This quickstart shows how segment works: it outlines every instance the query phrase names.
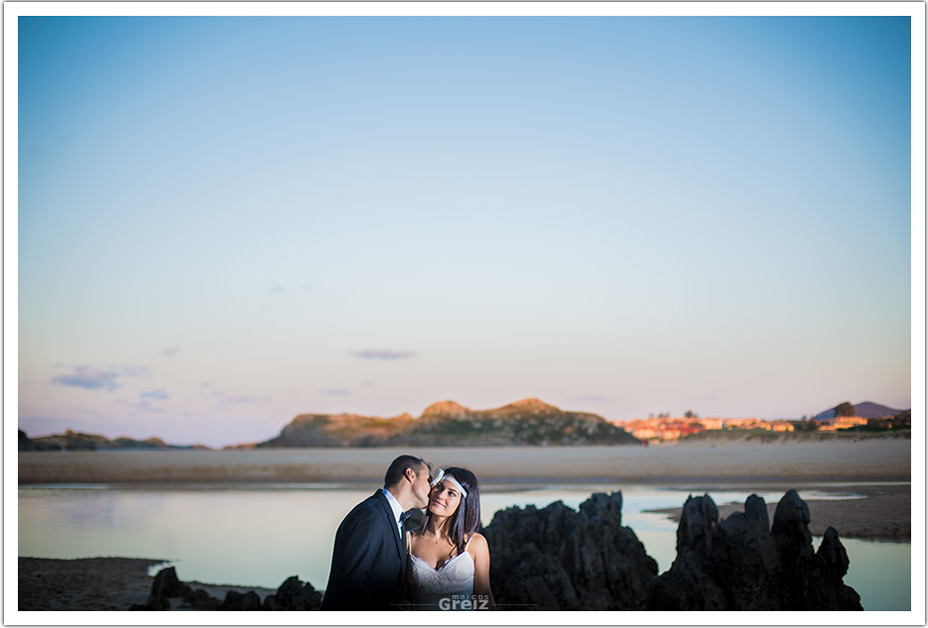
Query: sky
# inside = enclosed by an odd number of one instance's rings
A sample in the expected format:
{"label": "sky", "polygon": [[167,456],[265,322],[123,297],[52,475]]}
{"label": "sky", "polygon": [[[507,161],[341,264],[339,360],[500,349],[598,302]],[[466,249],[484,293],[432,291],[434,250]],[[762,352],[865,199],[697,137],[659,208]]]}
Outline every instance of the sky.
{"label": "sky", "polygon": [[449,399],[474,409],[496,408],[526,397],[618,421],[692,410],[701,416],[800,418],[848,401],[911,408],[911,221],[910,26],[909,17],[18,17],[18,306],[19,427],[34,436],[71,430],[217,446],[269,439],[299,413],[419,414],[432,403]]}

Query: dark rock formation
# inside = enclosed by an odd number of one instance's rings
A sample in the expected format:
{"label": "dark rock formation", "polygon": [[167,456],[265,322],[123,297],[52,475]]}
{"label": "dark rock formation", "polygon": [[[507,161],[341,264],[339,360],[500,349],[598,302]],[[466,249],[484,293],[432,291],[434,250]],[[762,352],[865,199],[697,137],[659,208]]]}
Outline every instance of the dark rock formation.
{"label": "dark rock formation", "polygon": [[581,505],[579,513],[558,501],[541,510],[531,506],[498,511],[484,533],[488,541],[491,557],[491,580],[495,599],[499,608],[505,610],[640,610],[646,598],[648,584],[657,574],[657,564],[645,551],[644,547],[630,528],[621,526],[622,495],[617,492],[610,495],[596,493]]}
{"label": "dark rock formation", "polygon": [[209,595],[208,592],[202,589],[196,589],[183,597],[181,609],[208,610],[218,610],[221,604],[221,601]]}
{"label": "dark rock formation", "polygon": [[190,586],[181,582],[177,576],[175,567],[169,567],[159,571],[154,580],[151,595],[156,598],[169,597],[182,597],[192,592]]}
{"label": "dark rock formation", "polygon": [[297,576],[291,576],[281,585],[276,593],[267,597],[264,603],[264,610],[275,611],[286,611],[319,610],[322,602],[322,595],[314,589],[310,583],[302,583]]}
{"label": "dark rock formation", "polygon": [[128,610],[133,611],[165,611],[170,609],[170,604],[166,599],[156,600],[151,598],[144,604],[132,604]]}
{"label": "dark rock formation", "polygon": [[56,444],[43,442],[39,440],[30,439],[23,430],[18,430],[18,451],[60,451],[61,447]]}
{"label": "dark rock formation", "polygon": [[258,610],[281,611],[320,610],[323,595],[314,589],[310,583],[302,583],[296,575],[289,578],[279,587],[276,593],[268,596],[263,604],[258,594],[254,591],[239,592],[228,591],[224,600],[216,599],[203,589],[194,590],[188,585],[179,580],[174,566],[160,570],[154,580],[148,600],[144,605],[136,604],[132,605],[129,610],[167,610],[171,608],[171,603],[168,598],[182,598],[179,608],[184,609],[233,611],[254,611]]}
{"label": "dark rock formation", "polygon": [[829,527],[817,554],[813,549],[808,508],[795,490],[789,490],[779,502],[771,530],[764,500],[755,495],[749,496],[743,513],[734,513],[719,524],[718,508],[709,496],[691,497],[685,503],[677,534],[677,556],[671,568],[652,582],[645,607],[652,610],[862,610],[858,594],[842,582],[850,562],[835,530]]}
{"label": "dark rock formation", "polygon": [[129,610],[168,610],[171,606],[168,598],[184,597],[193,593],[190,586],[181,582],[178,578],[174,566],[160,570],[155,577],[148,600],[145,605],[132,605]]}
{"label": "dark rock formation", "polygon": [[228,591],[225,599],[217,610],[224,611],[257,611],[264,610],[259,596],[253,591],[248,591],[244,593],[240,593],[235,591]]}

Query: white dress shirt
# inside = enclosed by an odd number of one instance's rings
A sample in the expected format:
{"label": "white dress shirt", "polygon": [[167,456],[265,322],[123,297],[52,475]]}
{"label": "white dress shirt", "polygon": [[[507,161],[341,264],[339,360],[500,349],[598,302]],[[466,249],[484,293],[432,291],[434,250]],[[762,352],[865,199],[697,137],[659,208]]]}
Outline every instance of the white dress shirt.
{"label": "white dress shirt", "polygon": [[390,491],[386,489],[381,489],[392,509],[394,517],[396,521],[401,539],[403,536],[403,532],[402,525],[400,521],[400,517],[403,513],[402,507]]}

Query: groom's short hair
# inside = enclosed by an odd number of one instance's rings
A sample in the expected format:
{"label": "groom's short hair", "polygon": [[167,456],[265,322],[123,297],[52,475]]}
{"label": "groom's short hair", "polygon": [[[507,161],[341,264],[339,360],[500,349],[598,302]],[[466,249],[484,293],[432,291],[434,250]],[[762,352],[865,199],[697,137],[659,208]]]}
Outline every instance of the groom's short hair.
{"label": "groom's short hair", "polygon": [[393,460],[385,474],[384,479],[384,488],[392,486],[400,482],[404,476],[407,469],[412,469],[415,473],[419,473],[423,465],[429,468],[429,464],[421,458],[410,455],[402,455]]}

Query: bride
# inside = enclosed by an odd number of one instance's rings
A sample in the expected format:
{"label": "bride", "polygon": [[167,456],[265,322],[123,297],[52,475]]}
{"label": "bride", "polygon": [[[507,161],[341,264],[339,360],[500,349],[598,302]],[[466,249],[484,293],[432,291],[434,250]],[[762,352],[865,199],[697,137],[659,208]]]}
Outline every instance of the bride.
{"label": "bride", "polygon": [[407,534],[408,566],[407,571],[414,610],[472,610],[495,609],[489,581],[489,550],[485,537],[476,532],[480,521],[479,486],[476,476],[469,470],[457,466],[438,470],[432,484],[428,505],[423,521],[417,529]]}

